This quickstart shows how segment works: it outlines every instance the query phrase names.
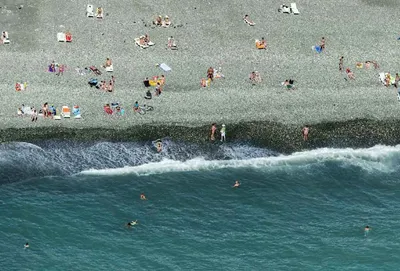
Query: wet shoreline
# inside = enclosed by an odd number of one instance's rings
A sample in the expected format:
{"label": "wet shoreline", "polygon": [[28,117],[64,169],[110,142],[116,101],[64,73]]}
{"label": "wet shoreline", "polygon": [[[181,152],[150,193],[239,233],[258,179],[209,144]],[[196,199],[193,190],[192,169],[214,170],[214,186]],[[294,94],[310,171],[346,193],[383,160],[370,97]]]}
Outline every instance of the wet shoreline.
{"label": "wet shoreline", "polygon": [[[266,148],[281,153],[287,154],[299,151],[326,147],[333,148],[364,148],[376,145],[395,145],[400,144],[400,120],[380,120],[358,119],[341,122],[326,122],[310,125],[309,141],[304,141],[301,133],[302,127],[294,125],[288,125],[272,122],[248,122],[233,124],[226,123],[227,131],[227,141],[238,143],[242,142]],[[17,128],[2,129],[0,140],[4,142],[26,142],[33,143],[45,140],[62,140],[86,142],[105,141],[150,141],[160,138],[168,137],[172,140],[198,144],[219,144],[219,132],[215,142],[209,141],[210,125],[205,125],[193,127],[168,125],[139,125],[124,129],[86,128],[81,129],[57,127]]]}

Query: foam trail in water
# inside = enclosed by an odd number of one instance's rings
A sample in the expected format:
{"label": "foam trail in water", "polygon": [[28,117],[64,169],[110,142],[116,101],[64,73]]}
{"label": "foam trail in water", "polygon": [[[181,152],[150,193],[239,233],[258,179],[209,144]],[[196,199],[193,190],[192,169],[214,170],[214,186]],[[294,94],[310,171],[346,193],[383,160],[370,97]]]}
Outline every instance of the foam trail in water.
{"label": "foam trail in water", "polygon": [[207,160],[203,158],[197,158],[184,161],[178,161],[167,159],[157,162],[153,162],[136,166],[110,169],[96,169],[84,170],[79,174],[94,175],[113,175],[128,174],[147,175],[171,172],[194,171],[228,168],[241,168],[245,167],[256,168],[273,168],[278,169],[287,166],[297,167],[308,166],[312,164],[321,163],[332,161],[338,162],[346,166],[350,165],[359,167],[368,171],[375,170],[387,172],[394,171],[398,166],[398,162],[400,159],[400,145],[392,147],[390,146],[377,146],[366,149],[335,149],[325,148],[308,151],[294,153],[290,155],[285,155],[245,159],[217,160]]}

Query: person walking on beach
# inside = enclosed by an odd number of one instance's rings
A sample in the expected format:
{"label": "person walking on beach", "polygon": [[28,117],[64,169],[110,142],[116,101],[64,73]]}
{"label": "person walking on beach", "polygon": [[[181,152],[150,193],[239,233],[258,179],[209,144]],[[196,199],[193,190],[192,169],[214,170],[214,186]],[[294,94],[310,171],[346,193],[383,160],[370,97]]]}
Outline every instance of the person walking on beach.
{"label": "person walking on beach", "polygon": [[343,68],[344,62],[343,64],[344,60],[344,58],[345,57],[341,56],[339,62],[339,71],[342,72],[343,72]]}
{"label": "person walking on beach", "polygon": [[222,124],[222,127],[220,131],[221,136],[221,140],[219,141],[223,142],[226,141],[226,129],[225,124]]}
{"label": "person walking on beach", "polygon": [[217,127],[216,128],[216,123],[212,123],[211,132],[210,140],[213,141],[215,141],[215,134]]}
{"label": "person walking on beach", "polygon": [[306,125],[302,130],[303,140],[306,141],[308,140],[308,137],[309,129]]}
{"label": "person walking on beach", "polygon": [[321,51],[325,51],[325,39],[323,36],[320,42]]}

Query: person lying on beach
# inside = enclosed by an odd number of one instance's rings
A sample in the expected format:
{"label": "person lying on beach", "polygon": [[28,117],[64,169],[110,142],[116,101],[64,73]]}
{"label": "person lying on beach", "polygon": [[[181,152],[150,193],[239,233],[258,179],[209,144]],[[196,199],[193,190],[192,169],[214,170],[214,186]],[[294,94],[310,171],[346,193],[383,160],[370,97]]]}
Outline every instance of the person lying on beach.
{"label": "person lying on beach", "polygon": [[103,68],[109,67],[112,66],[112,62],[110,58],[107,58],[105,64],[104,63]]}
{"label": "person lying on beach", "polygon": [[144,46],[148,46],[148,42],[146,42],[145,37],[146,36],[140,36],[139,39],[139,44]]}
{"label": "person lying on beach", "polygon": [[261,77],[258,71],[253,71],[249,76],[250,82],[251,80],[252,85],[256,85],[254,84],[259,83],[261,82]]}
{"label": "person lying on beach", "polygon": [[343,64],[344,60],[344,58],[342,55],[339,60],[339,71],[342,72],[343,71],[343,67],[344,63]]}
{"label": "person lying on beach", "polygon": [[214,70],[211,66],[209,69],[208,67],[207,74],[207,78],[211,80],[212,81],[213,81],[214,75]]}
{"label": "person lying on beach", "polygon": [[91,66],[89,67],[91,71],[95,73],[97,75],[101,75],[102,74],[100,70],[98,70],[95,66]]}
{"label": "person lying on beach", "polygon": [[155,20],[154,22],[153,20],[153,24],[157,26],[162,26],[162,16],[160,15],[158,15]]}
{"label": "person lying on beach", "polygon": [[176,46],[175,39],[174,40],[173,36],[170,36],[168,39],[167,48],[169,49],[173,49],[171,50],[177,49],[177,44]]}
{"label": "person lying on beach", "polygon": [[[346,70],[346,74],[348,78],[348,79],[353,80],[355,80],[355,76],[353,72],[348,68]],[[346,77],[345,79],[347,80]]]}
{"label": "person lying on beach", "polygon": [[113,92],[114,90],[114,81],[112,80],[110,80],[108,85],[107,90],[109,92]]}
{"label": "person lying on beach", "polygon": [[246,23],[252,26],[256,24],[254,22],[250,20],[249,15],[246,14],[243,18],[243,19],[245,22]]}
{"label": "person lying on beach", "polygon": [[164,21],[162,22],[162,26],[165,27],[167,27],[171,25],[171,21],[170,21],[168,16],[167,15],[164,17]]}
{"label": "person lying on beach", "polygon": [[110,115],[114,113],[113,112],[109,104],[106,104],[104,107],[104,111],[108,114]]}
{"label": "person lying on beach", "polygon": [[266,49],[267,43],[265,39],[264,38],[263,36],[261,39],[262,40],[256,41],[256,48],[259,49]]}

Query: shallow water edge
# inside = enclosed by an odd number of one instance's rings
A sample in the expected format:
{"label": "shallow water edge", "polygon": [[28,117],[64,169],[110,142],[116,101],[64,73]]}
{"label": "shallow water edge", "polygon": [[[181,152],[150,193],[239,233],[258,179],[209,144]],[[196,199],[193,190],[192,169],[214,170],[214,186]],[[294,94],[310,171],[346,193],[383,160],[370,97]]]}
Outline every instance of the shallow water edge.
{"label": "shallow water edge", "polygon": [[[294,152],[325,147],[336,148],[364,148],[376,145],[395,145],[400,144],[400,120],[394,119],[383,120],[358,119],[340,122],[325,122],[310,125],[309,141],[304,141],[301,134],[302,126],[290,125],[267,121],[236,123],[225,123],[227,128],[227,142],[245,142],[279,152],[288,154]],[[209,144],[210,125],[204,125],[193,127],[178,125],[158,124],[160,125],[139,125],[128,128],[114,129],[99,128],[93,127],[74,129],[76,128],[56,127],[15,128],[1,129],[0,138],[1,142],[20,141],[33,143],[44,140],[100,141],[147,141],[167,137],[175,141],[181,141],[202,144]],[[215,143],[219,143],[219,134]]]}

